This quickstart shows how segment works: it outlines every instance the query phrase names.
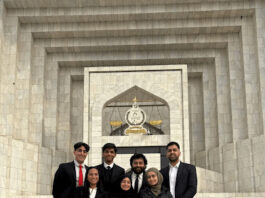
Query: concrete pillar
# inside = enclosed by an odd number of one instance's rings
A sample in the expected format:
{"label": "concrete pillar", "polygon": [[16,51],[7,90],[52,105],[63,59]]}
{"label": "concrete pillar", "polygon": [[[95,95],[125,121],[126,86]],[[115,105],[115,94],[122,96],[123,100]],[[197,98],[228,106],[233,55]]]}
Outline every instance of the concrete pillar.
{"label": "concrete pillar", "polygon": [[265,120],[265,72],[265,55],[264,51],[265,47],[265,14],[264,10],[265,6],[265,2],[261,0],[256,0],[255,19],[256,24],[257,52],[258,59],[257,62],[259,66],[258,71],[259,69],[259,80],[261,97],[260,100],[262,108],[261,110],[262,120],[262,133],[265,134],[265,128],[264,130]]}

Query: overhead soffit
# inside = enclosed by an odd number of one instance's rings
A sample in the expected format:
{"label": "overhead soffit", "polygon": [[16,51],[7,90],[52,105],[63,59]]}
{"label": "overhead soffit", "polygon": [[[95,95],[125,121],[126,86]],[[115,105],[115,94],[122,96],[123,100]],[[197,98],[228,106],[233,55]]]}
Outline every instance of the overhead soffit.
{"label": "overhead soffit", "polygon": [[[173,0],[140,0],[142,1],[136,0],[111,0],[113,1],[107,0],[75,0],[23,0],[4,0],[5,6],[8,8],[37,8],[42,7],[46,8],[46,7],[50,8],[55,7],[75,7],[96,6],[111,6],[124,5],[122,6],[131,5],[151,5],[149,4],[155,5],[176,4],[196,3],[200,3],[204,2],[208,3],[225,2],[231,2],[231,0],[177,0],[179,1]],[[243,0],[241,0],[232,0],[235,2],[239,2]]]}
{"label": "overhead soffit", "polygon": [[[70,13],[66,15],[58,16],[19,16],[20,23],[54,23],[80,23],[97,22],[104,21],[102,22],[114,21],[116,22],[121,21],[126,22],[124,21],[156,20],[160,20],[162,21],[167,19],[172,20],[184,18],[186,19],[190,18],[225,17],[236,17],[249,16],[253,14],[253,9],[241,9],[237,10],[225,10],[203,11],[181,12],[172,12],[150,13],[126,14],[112,14],[100,15],[96,14],[92,15],[74,15]],[[222,25],[214,27],[199,27],[177,28],[165,28],[161,27],[156,29],[152,27],[141,29],[134,28],[106,30],[107,29],[98,30],[76,31],[53,31],[52,28],[47,32],[33,32],[33,38],[61,38],[90,37],[131,36],[159,35],[196,34],[203,34],[229,32],[240,32],[240,26],[220,26]],[[25,1],[21,0],[19,1],[5,0],[6,6],[11,8],[20,6],[25,7],[29,5],[30,0]],[[71,1],[63,1],[64,3],[59,5],[63,5],[65,4],[73,6]],[[49,4],[56,4],[61,1],[49,1]],[[152,3],[160,5],[159,1],[153,1]],[[209,1],[193,1],[198,3],[205,2],[211,2]],[[177,3],[174,1],[168,1],[168,3]],[[39,4],[38,8],[42,6]],[[82,4],[82,1],[78,2]],[[166,2],[162,3],[166,5]]]}
{"label": "overhead soffit", "polygon": [[239,9],[235,10],[222,10],[202,11],[198,11],[164,12],[142,13],[136,13],[114,14],[116,13],[108,14],[100,14],[96,13],[92,14],[91,13],[77,14],[71,14],[71,12],[62,14],[58,13],[53,15],[39,16],[40,15],[27,16],[23,15],[18,18],[21,23],[72,23],[79,22],[77,23],[100,22],[109,22],[113,21],[117,22],[122,21],[139,21],[146,20],[144,21],[153,20],[171,20],[192,19],[215,18],[220,18],[220,17],[224,18],[239,17],[244,17],[253,15],[254,11],[253,9]]}
{"label": "overhead soffit", "polygon": [[197,58],[177,58],[157,59],[126,59],[122,60],[122,59],[117,60],[112,59],[102,60],[89,60],[69,61],[58,61],[59,66],[62,67],[74,67],[78,66],[82,67],[86,67],[91,66],[89,67],[96,66],[94,67],[101,66],[132,66],[153,65],[166,65],[187,64],[213,64],[215,59],[214,57],[201,57]]}
{"label": "overhead soffit", "polygon": [[[254,12],[253,9],[239,9],[237,10],[226,10],[173,12],[150,13],[134,14],[92,14],[76,15],[70,12],[66,15],[51,15],[47,12],[49,16],[25,16],[27,13],[23,16],[19,16],[19,20],[21,24],[43,23],[47,24],[64,23],[86,23],[90,22],[127,21],[133,20],[137,21],[143,20],[166,20],[168,19],[173,20],[177,19],[200,18],[237,17],[248,16],[252,16]],[[151,27],[143,29],[102,30],[80,31],[57,31],[37,32],[32,32],[34,39],[43,38],[64,38],[87,37],[99,37],[140,36],[147,36],[151,34],[151,36],[159,35],[196,34],[234,33],[240,31],[240,26],[224,26],[220,25],[215,27],[201,27],[179,28],[159,28],[155,29]],[[95,52],[99,51],[101,52],[108,51],[110,47],[112,51],[133,50],[153,50],[154,47],[163,48],[170,50],[175,49],[192,49],[225,48],[227,45],[226,41],[222,43],[214,42],[212,43],[194,43],[178,44],[154,45],[134,46],[130,45],[120,46],[100,46],[56,47],[46,48],[48,53],[65,52],[79,53],[86,52]],[[66,0],[58,1],[52,0],[48,1],[28,0],[5,0],[5,6],[11,9],[11,13],[13,8],[42,8],[46,7],[61,8],[74,7],[79,8],[83,6],[100,6],[129,5],[134,3],[127,1],[100,1],[99,5],[97,1],[73,1]],[[121,65],[125,63],[129,65],[158,64],[194,63],[201,63],[214,62],[214,58],[207,57],[205,58],[178,58],[143,60],[104,60],[82,61],[63,61],[59,62],[60,66],[72,66],[76,64],[84,66],[113,65]],[[152,1],[152,5],[178,4],[182,1],[168,0],[170,1]],[[198,3],[205,2],[209,3],[215,1],[207,0],[188,1],[186,0],[181,3],[190,3],[194,2]],[[142,1],[144,5],[148,5],[147,1]],[[219,2],[230,2],[225,0]]]}
{"label": "overhead soffit", "polygon": [[203,42],[205,43],[179,43],[171,44],[156,44],[134,45],[112,45],[90,46],[84,46],[64,47],[66,46],[58,47],[47,47],[46,50],[47,53],[66,52],[73,53],[94,52],[92,53],[99,52],[119,52],[129,51],[133,53],[134,52],[144,51],[171,50],[183,50],[194,49],[192,50],[199,49],[210,49],[208,48],[214,49],[212,48],[219,49],[226,48],[227,46],[226,42],[217,42],[207,43]]}
{"label": "overhead soffit", "polygon": [[116,29],[110,30],[112,29],[106,30],[89,30],[77,31],[79,30],[73,31],[61,31],[51,30],[44,32],[45,31],[40,32],[36,31],[33,30],[32,34],[33,38],[37,39],[38,38],[84,38],[88,37],[90,38],[109,37],[107,38],[114,37],[139,36],[159,36],[168,35],[195,34],[205,34],[228,33],[236,33],[240,32],[240,26],[217,26],[215,27],[202,27],[180,28],[171,28],[151,29],[153,28],[147,29],[122,29],[118,30]]}

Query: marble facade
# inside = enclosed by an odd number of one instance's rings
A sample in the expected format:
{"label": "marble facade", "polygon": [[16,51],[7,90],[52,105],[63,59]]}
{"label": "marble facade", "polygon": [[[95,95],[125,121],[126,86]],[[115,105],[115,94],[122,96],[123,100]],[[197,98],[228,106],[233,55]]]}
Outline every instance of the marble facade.
{"label": "marble facade", "polygon": [[[88,142],[92,147],[86,164],[97,164],[101,161],[100,148],[104,142],[111,141],[122,147],[129,143],[134,146],[163,146],[170,140],[179,141],[183,149],[182,160],[196,165],[199,180],[197,197],[265,197],[265,159],[263,151],[265,147],[265,0],[178,0],[150,1],[124,0],[102,1],[70,0],[2,0],[0,4],[0,165],[0,197],[50,197],[53,175],[60,163],[72,160],[72,144],[80,140]],[[170,104],[170,135],[146,137],[144,141],[139,141],[139,137],[134,137],[133,141],[126,137],[101,136],[101,117],[100,113],[105,102],[135,84],[166,100]],[[156,163],[160,160],[158,153],[147,153]],[[122,164],[130,155],[122,154],[116,161]],[[137,80],[133,80],[134,72],[142,73]],[[154,90],[154,84],[160,88]],[[154,70],[159,71],[159,75],[155,74]],[[155,77],[160,83],[154,82]],[[120,75],[121,70],[126,73]]]}
{"label": "marble facade", "polygon": [[[190,160],[188,121],[188,105],[186,102],[188,93],[187,80],[187,65],[181,65],[175,66],[167,65],[161,66],[150,66],[146,68],[140,66],[134,67],[133,66],[127,67],[93,67],[85,68],[84,75],[85,75],[84,84],[84,128],[83,135],[84,141],[88,141],[88,144],[91,145],[91,151],[88,155],[88,161],[90,165],[95,165],[101,163],[101,149],[104,144],[108,142],[113,142],[119,147],[124,147],[129,146],[133,147],[146,146],[161,146],[166,145],[169,141],[178,139],[184,154],[182,158],[186,161]],[[170,135],[151,135],[115,136],[102,136],[102,128],[101,124],[102,112],[98,110],[103,108],[105,102],[135,85],[140,87],[162,98],[166,98],[170,109]],[[117,82],[122,81],[122,83]]]}

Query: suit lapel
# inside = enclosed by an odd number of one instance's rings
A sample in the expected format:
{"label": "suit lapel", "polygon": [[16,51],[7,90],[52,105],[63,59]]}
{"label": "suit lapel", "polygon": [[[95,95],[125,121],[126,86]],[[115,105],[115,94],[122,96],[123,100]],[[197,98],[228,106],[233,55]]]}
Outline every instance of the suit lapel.
{"label": "suit lapel", "polygon": [[142,187],[144,184],[144,186],[148,185],[147,181],[147,177],[146,172],[143,172],[143,176]]}
{"label": "suit lapel", "polygon": [[116,173],[117,173],[116,169],[116,165],[114,164],[112,169],[111,182],[114,182],[113,179],[116,178]]}
{"label": "suit lapel", "polygon": [[105,170],[106,171],[103,162],[99,167],[98,165],[99,173],[99,174],[101,182],[105,182],[105,176],[104,178],[105,174]]}
{"label": "suit lapel", "polygon": [[177,174],[176,183],[176,184],[180,181],[183,176],[184,172],[184,167],[182,163],[180,161],[180,163]]}
{"label": "suit lapel", "polygon": [[88,172],[89,167],[86,165],[85,166],[86,171],[85,174],[85,178],[87,178]]}
{"label": "suit lapel", "polygon": [[167,182],[165,184],[169,186],[170,185],[169,176],[169,172],[170,168],[169,170],[169,165],[168,165],[165,170],[165,178],[163,179]]}
{"label": "suit lapel", "polygon": [[104,164],[101,164],[99,168],[100,168],[100,169],[102,173],[105,169],[106,170],[104,166]]}
{"label": "suit lapel", "polygon": [[71,171],[74,178],[74,181],[76,181],[76,176],[75,165],[74,160],[71,165]]}
{"label": "suit lapel", "polygon": [[132,170],[128,172],[128,175],[131,179],[132,181],[132,175],[133,171]]}
{"label": "suit lapel", "polygon": [[[140,190],[146,186],[148,185],[147,180],[146,172],[144,170],[142,180],[142,185],[140,189]],[[128,175],[131,179],[132,182],[132,176],[133,172],[132,169],[129,173],[128,171]]]}

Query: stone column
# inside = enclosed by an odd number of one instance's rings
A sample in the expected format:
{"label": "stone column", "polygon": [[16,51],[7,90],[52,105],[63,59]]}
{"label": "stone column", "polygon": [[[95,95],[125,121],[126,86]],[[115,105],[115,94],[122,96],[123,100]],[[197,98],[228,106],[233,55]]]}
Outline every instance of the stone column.
{"label": "stone column", "polygon": [[[3,3],[3,1],[1,1],[0,4],[0,39],[0,62],[3,63],[4,61],[3,51],[4,33],[4,26],[3,22],[5,15],[5,9]],[[2,91],[3,91],[2,84],[2,73],[3,67],[1,63],[0,68],[0,109],[2,109],[4,108],[3,101],[4,95]],[[7,119],[5,118],[4,117],[5,113],[1,111],[0,112],[0,132],[1,135],[5,135],[4,128],[7,123]]]}
{"label": "stone column", "polygon": [[232,125],[231,116],[230,88],[229,67],[227,49],[220,51],[220,55],[215,56],[215,63],[216,81],[217,103],[217,107],[218,117],[217,115],[218,123],[219,145],[220,146],[222,146],[227,143],[232,143],[233,141]]}
{"label": "stone column", "polygon": [[[200,167],[206,167],[205,162],[206,162],[205,158],[200,160],[201,164],[196,164],[195,162],[196,153],[205,150],[205,143],[204,126],[203,122],[204,118],[203,113],[203,98],[202,79],[201,72],[190,72],[190,69],[189,71],[189,81],[188,79],[189,85],[189,109],[190,115],[189,113],[190,125],[190,135],[191,159],[191,163],[193,164],[200,165]],[[187,68],[194,68],[194,66],[190,67]]]}
{"label": "stone column", "polygon": [[43,126],[44,112],[44,67],[45,57],[46,57],[44,48],[42,43],[38,42],[34,40],[33,47],[32,45],[31,74],[31,90],[30,111],[30,115],[29,136],[28,140],[31,142],[37,143],[42,145]]}
{"label": "stone column", "polygon": [[16,77],[16,69],[17,47],[17,39],[18,21],[16,17],[6,16],[6,12],[2,1],[0,2],[1,8],[0,6],[1,11],[0,22],[0,29],[2,30],[0,35],[1,43],[1,70],[0,74],[1,88],[0,103],[1,107],[0,116],[0,127],[1,125],[0,135],[12,136],[14,132],[15,112],[15,99]]}
{"label": "stone column", "polygon": [[262,133],[265,134],[264,126],[265,124],[265,77],[265,55],[264,51],[265,47],[265,14],[264,10],[265,6],[265,2],[262,0],[256,0],[256,4],[255,15],[256,22],[257,50],[258,60],[257,62],[259,66],[258,71],[259,69],[259,75],[261,99],[260,98],[261,102],[262,110],[261,108],[262,120]]}
{"label": "stone column", "polygon": [[16,77],[15,104],[15,112],[14,133],[14,137],[21,140],[27,140],[28,138],[29,127],[30,97],[31,71],[31,33],[20,31],[21,27],[18,31],[17,46],[18,53],[17,51]]}
{"label": "stone column", "polygon": [[[246,106],[247,126],[248,137],[250,138],[258,135],[262,133],[262,117],[261,112],[262,108],[260,100],[260,94],[259,73],[259,69],[257,52],[256,43],[255,26],[253,23],[253,17],[242,17],[243,22],[241,31],[243,66],[245,86],[245,91],[246,103],[243,105]],[[264,48],[263,51],[264,54]]]}
{"label": "stone column", "polygon": [[44,74],[45,83],[44,88],[45,86],[45,98],[44,98],[46,102],[44,104],[44,125],[43,142],[43,146],[54,149],[56,148],[56,144],[57,114],[57,100],[58,70],[58,63],[52,59],[54,58],[50,56],[46,58],[45,65],[44,64],[45,70],[45,76]]}
{"label": "stone column", "polygon": [[230,81],[230,85],[231,107],[232,116],[233,136],[233,141],[236,141],[240,139],[245,139],[248,137],[247,130],[246,109],[245,104],[244,83],[244,79],[243,66],[242,59],[241,54],[242,56],[241,46],[239,42],[241,42],[240,40],[235,37],[234,40],[229,42],[228,49],[229,72]]}

